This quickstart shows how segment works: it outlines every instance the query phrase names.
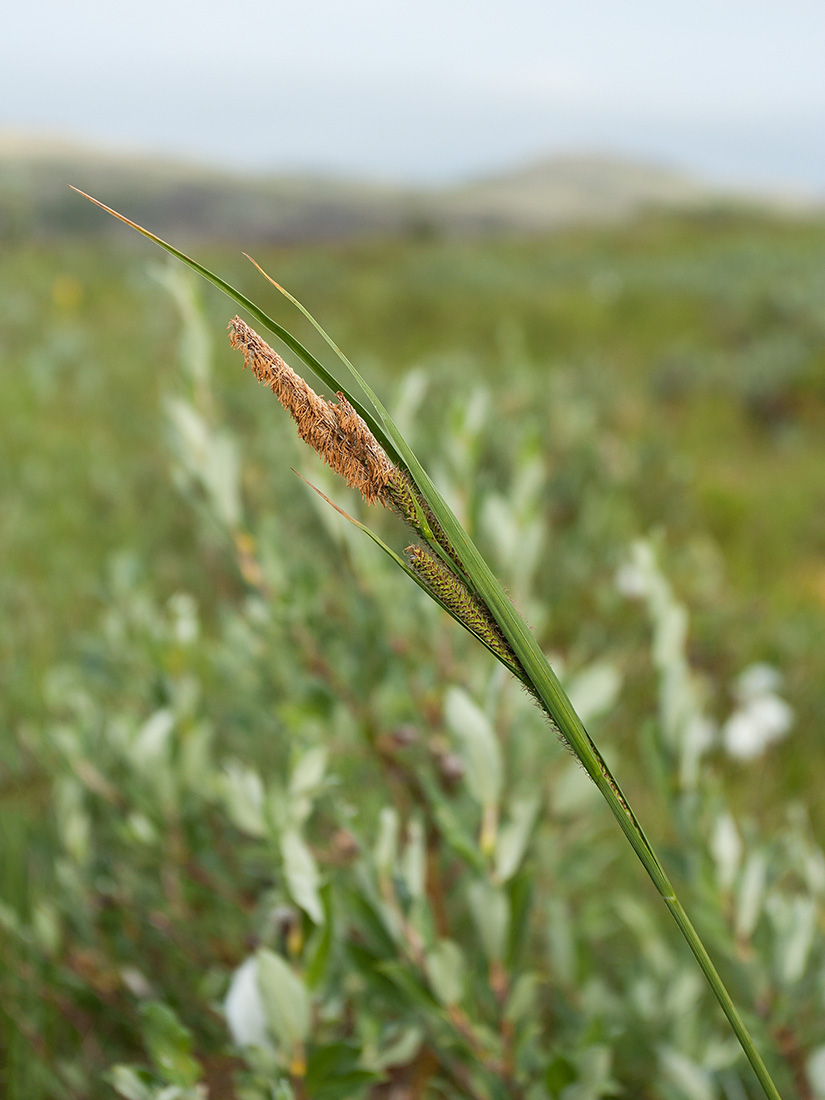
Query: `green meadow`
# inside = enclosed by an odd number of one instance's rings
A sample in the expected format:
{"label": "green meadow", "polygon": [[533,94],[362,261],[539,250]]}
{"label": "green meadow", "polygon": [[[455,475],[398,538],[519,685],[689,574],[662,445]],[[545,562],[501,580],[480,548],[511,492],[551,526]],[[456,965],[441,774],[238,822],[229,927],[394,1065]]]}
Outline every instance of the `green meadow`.
{"label": "green meadow", "polygon": [[[706,1100],[760,1095],[645,881],[556,741],[482,651],[294,475],[291,466],[402,550],[411,536],[364,506],[301,445],[279,404],[242,369],[225,336],[236,307],[211,287],[196,285],[124,226],[122,241],[10,240],[0,248],[0,815],[0,1092],[11,1100],[53,1097],[307,1097],[640,1097]],[[822,1097],[823,889],[815,880],[825,819],[825,223],[720,209],[537,237],[454,239],[421,228],[402,238],[321,246],[192,248],[196,255],[322,354],[319,338],[241,256],[243,248],[308,307],[389,405],[547,651],[591,706],[593,734],[686,892],[686,905],[722,962],[788,1095]],[[787,735],[746,761],[725,750],[721,735],[699,753],[695,783],[666,730],[668,682],[681,675],[695,710],[718,731],[736,705],[736,677],[755,663],[773,667],[794,717]],[[232,973],[257,946],[269,953],[268,1044],[252,1053],[227,1031],[223,1006]],[[518,854],[490,856],[479,839],[478,758],[461,733],[461,716],[491,730],[501,757],[500,828]],[[683,644],[616,581],[640,539],[654,551],[659,576],[687,622]],[[310,1022],[291,1027],[275,1010],[283,958],[295,968]],[[726,865],[716,839],[728,814],[746,851]],[[763,900],[747,902],[748,852],[764,860]],[[626,899],[600,910],[605,882]],[[654,1011],[666,989],[686,1000]],[[507,932],[488,924],[500,901]]]}

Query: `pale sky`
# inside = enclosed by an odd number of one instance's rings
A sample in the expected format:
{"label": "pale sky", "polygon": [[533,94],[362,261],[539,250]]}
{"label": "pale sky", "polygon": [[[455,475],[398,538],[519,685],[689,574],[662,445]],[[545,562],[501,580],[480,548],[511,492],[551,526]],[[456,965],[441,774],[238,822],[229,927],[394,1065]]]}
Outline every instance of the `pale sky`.
{"label": "pale sky", "polygon": [[10,0],[0,29],[0,130],[47,132],[256,169],[309,170],[422,182],[441,182],[501,171],[556,151],[607,151],[683,167],[714,181],[766,183],[825,194],[825,0],[419,0],[401,5],[387,0],[234,1],[144,0],[137,4],[105,0]]}

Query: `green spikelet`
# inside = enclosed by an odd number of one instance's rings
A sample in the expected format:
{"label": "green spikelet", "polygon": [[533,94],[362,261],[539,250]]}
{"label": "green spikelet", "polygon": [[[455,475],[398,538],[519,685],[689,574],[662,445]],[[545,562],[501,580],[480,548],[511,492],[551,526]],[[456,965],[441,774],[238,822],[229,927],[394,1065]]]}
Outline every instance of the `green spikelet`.
{"label": "green spikelet", "polygon": [[458,555],[432,511],[430,507],[406,472],[394,466],[392,475],[388,480],[383,499],[385,503],[423,538],[430,543],[437,543],[447,554],[460,571],[464,572],[464,567]]}
{"label": "green spikelet", "polygon": [[405,550],[411,567],[448,609],[473,633],[487,644],[490,649],[517,671],[521,668],[518,659],[503,637],[487,608],[447,566],[428,551],[419,546],[409,546]]}

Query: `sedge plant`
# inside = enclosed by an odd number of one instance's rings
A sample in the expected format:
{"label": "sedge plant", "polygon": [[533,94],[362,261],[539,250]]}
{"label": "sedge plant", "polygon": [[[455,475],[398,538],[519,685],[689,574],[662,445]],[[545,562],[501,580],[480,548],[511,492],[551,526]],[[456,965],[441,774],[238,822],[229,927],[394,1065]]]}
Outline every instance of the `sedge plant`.
{"label": "sedge plant", "polygon": [[[260,382],[267,384],[295,421],[299,434],[349,486],[357,488],[368,503],[380,503],[404,520],[417,540],[400,556],[366,525],[342,513],[373,540],[420,588],[494,655],[517,678],[546,715],[551,729],[573,753],[598,789],[676,923],[729,1022],[768,1099],[779,1100],[779,1092],[711,958],[685,910],[664,867],[610,769],[588,733],[538,643],[494,574],[439,492],[374,391],[307,310],[255,263],[256,268],[296,307],[326,341],[342,365],[340,376],[323,364],[286,329],[227,282],[162,239],[86,194],[95,204],[147,237],[225,293],[258,325],[276,337],[286,349],[298,356],[314,375],[338,396],[335,402],[319,396],[249,324],[237,315],[229,324],[230,341]],[[491,832],[482,828],[481,847],[489,846]]]}

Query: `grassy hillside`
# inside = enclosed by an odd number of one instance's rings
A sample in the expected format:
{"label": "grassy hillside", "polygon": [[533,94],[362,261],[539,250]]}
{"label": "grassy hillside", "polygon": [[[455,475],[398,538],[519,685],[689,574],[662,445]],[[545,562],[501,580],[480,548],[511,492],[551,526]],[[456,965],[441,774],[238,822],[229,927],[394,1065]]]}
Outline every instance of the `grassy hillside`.
{"label": "grassy hillside", "polygon": [[95,195],[162,234],[187,239],[287,243],[430,234],[464,235],[540,232],[574,224],[615,224],[647,210],[692,210],[743,204],[769,210],[810,209],[811,203],[793,203],[776,196],[738,193],[714,187],[673,169],[605,156],[585,155],[556,156],[489,178],[482,178],[447,187],[415,188],[357,180],[279,175],[245,176],[185,162],[103,151],[66,142],[14,139],[0,132],[0,240],[63,234],[110,238],[115,227],[80,204],[68,189],[69,183]]}

